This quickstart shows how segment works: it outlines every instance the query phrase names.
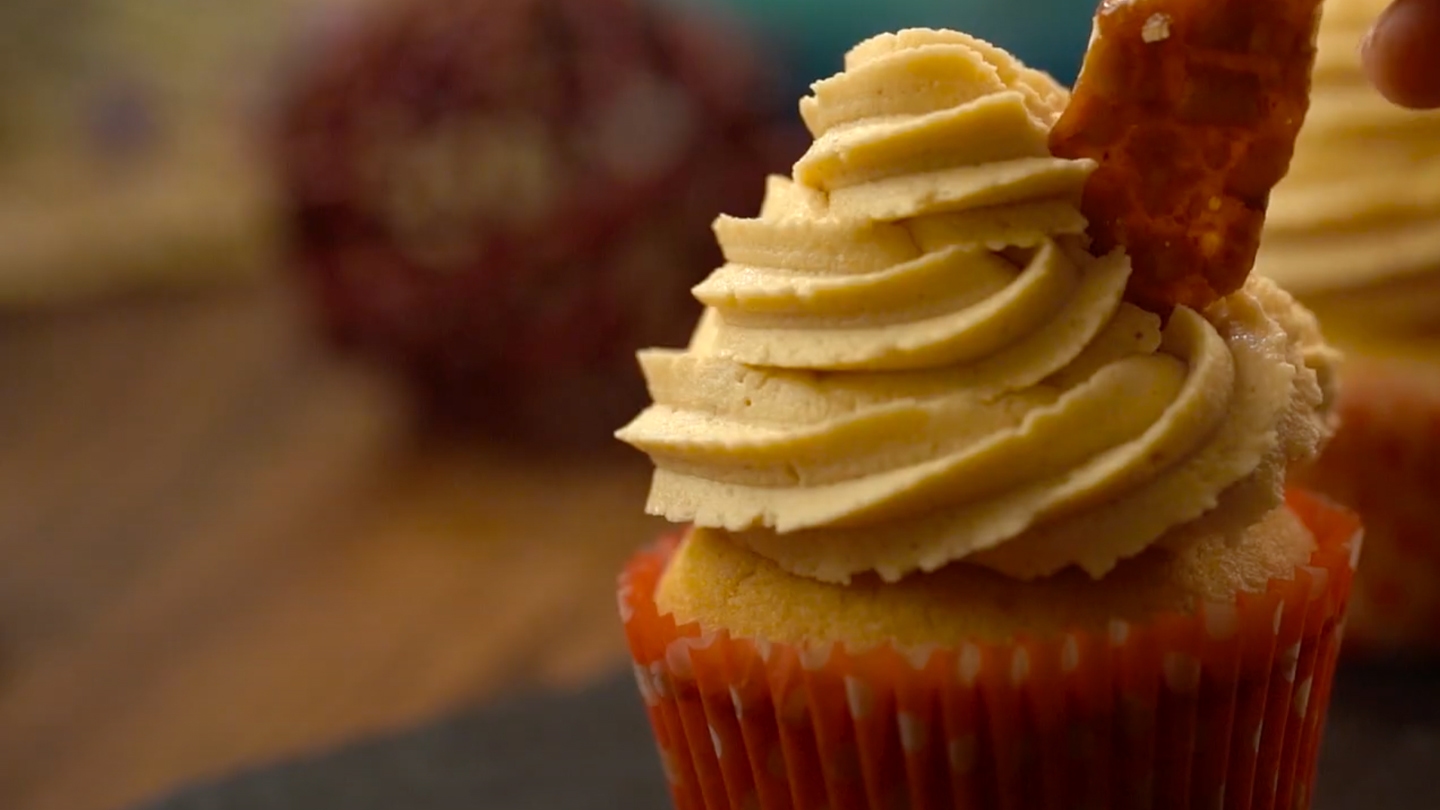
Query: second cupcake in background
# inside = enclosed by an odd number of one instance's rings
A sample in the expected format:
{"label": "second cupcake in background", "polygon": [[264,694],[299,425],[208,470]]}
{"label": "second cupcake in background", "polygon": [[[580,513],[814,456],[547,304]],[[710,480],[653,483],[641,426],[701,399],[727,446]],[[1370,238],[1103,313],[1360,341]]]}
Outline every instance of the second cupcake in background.
{"label": "second cupcake in background", "polygon": [[1347,636],[1354,651],[1440,653],[1440,490],[1440,112],[1415,112],[1392,105],[1367,83],[1357,49],[1366,32],[1388,0],[1328,0],[1322,24],[1311,111],[1298,141],[1290,173],[1274,193],[1256,272],[1270,276],[1317,311],[1327,333],[1347,353],[1338,404],[1342,427],[1314,469],[1304,475],[1309,484],[1359,510],[1366,527],[1366,561],[1358,576]]}
{"label": "second cupcake in background", "polygon": [[719,257],[707,227],[715,212],[752,204],[767,174],[791,162],[805,146],[798,126],[779,122],[769,65],[747,31],[690,7],[648,0],[404,0],[379,4],[328,29],[295,61],[276,128],[276,150],[290,233],[288,259],[320,324],[336,342],[395,371],[409,386],[429,424],[537,446],[588,449],[604,441],[645,399],[631,359],[635,350],[656,341],[682,341],[698,311],[687,291]]}
{"label": "second cupcake in background", "polygon": [[758,219],[719,218],[714,227],[727,262],[694,290],[707,310],[686,350],[648,350],[641,359],[654,404],[619,433],[657,465],[648,510],[691,528],[635,558],[621,580],[620,603],[639,681],[678,808],[1118,807],[1308,807],[1358,537],[1353,519],[1304,493],[1286,490],[1287,469],[1313,459],[1330,433],[1331,357],[1310,314],[1262,277],[1200,313],[1180,306],[1165,321],[1122,300],[1132,269],[1125,254],[1092,255],[1077,201],[1095,163],[1051,157],[1046,136],[1068,101],[1064,88],[1000,50],[958,32],[911,30],[866,40],[800,106],[815,141],[789,178],[772,178]]}

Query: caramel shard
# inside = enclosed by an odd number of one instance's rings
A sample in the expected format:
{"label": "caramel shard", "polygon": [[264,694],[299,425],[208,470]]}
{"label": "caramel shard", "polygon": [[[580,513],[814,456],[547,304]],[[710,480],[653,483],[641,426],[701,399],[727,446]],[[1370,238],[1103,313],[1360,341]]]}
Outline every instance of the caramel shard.
{"label": "caramel shard", "polygon": [[1094,36],[1069,104],[1050,133],[1050,148],[1056,157],[1094,159],[1099,165],[1086,186],[1082,204],[1098,256],[1122,245],[1129,254],[1134,269],[1128,292],[1130,300],[1160,313],[1180,304],[1199,309],[1243,286],[1256,256],[1270,191],[1288,171],[1296,136],[1307,112],[1321,0],[1104,0],[1097,11]]}

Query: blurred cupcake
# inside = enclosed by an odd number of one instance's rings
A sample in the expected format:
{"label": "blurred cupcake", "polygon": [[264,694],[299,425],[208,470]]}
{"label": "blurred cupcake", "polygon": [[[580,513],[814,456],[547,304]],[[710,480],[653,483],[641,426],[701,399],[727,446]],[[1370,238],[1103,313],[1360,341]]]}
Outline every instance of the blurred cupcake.
{"label": "blurred cupcake", "polygon": [[[1317,464],[1301,476],[1310,485],[1359,511],[1365,523],[1366,555],[1356,582],[1347,635],[1357,651],[1378,654],[1440,654],[1440,482],[1440,369],[1433,360],[1397,357],[1363,357],[1347,361],[1337,408],[1343,424]],[[1429,351],[1440,357],[1440,342],[1431,340]]]}
{"label": "blurred cupcake", "polygon": [[1342,340],[1354,333],[1440,327],[1440,145],[1440,112],[1415,112],[1391,104],[1370,86],[1361,70],[1359,43],[1389,0],[1332,0],[1325,5],[1310,110],[1297,144],[1289,175],[1273,192],[1258,270],[1302,298]]}
{"label": "blurred cupcake", "polygon": [[1308,807],[1358,536],[1353,518],[1302,492],[1285,493],[1287,468],[1314,457],[1329,433],[1329,353],[1310,315],[1264,278],[1201,312],[1178,307],[1166,321],[1122,301],[1131,266],[1123,254],[1090,255],[1076,201],[1094,163],[1051,158],[1046,135],[1068,98],[1059,85],[988,44],[955,32],[910,30],[867,40],[848,54],[845,72],[819,83],[800,108],[815,141],[789,178],[772,178],[758,219],[720,218],[714,227],[727,262],[695,288],[707,311],[686,350],[647,350],[640,358],[655,403],[618,433],[656,463],[648,511],[693,528],[637,556],[621,578],[619,606],[677,808],[956,807]]}
{"label": "blurred cupcake", "polygon": [[1290,174],[1273,195],[1257,272],[1270,276],[1316,311],[1330,336],[1347,354],[1338,409],[1342,427],[1306,481],[1361,511],[1367,535],[1367,561],[1358,578],[1349,632],[1353,649],[1440,651],[1440,499],[1440,311],[1440,114],[1404,110],[1385,101],[1365,80],[1358,56],[1359,41],[1387,3],[1383,0],[1332,0],[1325,5],[1311,111],[1298,142]]}
{"label": "blurred cupcake", "polygon": [[697,311],[687,291],[719,257],[706,227],[714,211],[752,201],[766,173],[799,152],[787,149],[763,68],[739,31],[714,19],[623,0],[422,0],[397,4],[341,29],[297,70],[279,133],[284,185],[292,213],[294,262],[331,334],[344,344],[389,362],[415,383],[424,405],[448,421],[511,436],[547,439],[603,439],[641,400],[644,391],[629,359],[640,345],[681,338]]}

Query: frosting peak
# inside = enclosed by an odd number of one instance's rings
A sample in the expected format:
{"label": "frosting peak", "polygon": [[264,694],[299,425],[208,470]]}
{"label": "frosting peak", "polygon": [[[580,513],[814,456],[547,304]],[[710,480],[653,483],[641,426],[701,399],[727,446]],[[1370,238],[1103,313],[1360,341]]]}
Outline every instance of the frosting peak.
{"label": "frosting peak", "polygon": [[[1066,95],[1056,83],[979,40],[953,32],[908,31],[869,40],[850,53],[847,71],[817,84],[799,106],[816,141],[795,166],[793,178],[771,178],[759,218],[719,217],[714,227],[727,263],[694,289],[698,299],[717,313],[711,347],[718,354],[746,364],[813,370],[905,370],[982,360],[1082,306],[1080,265],[1094,262],[1072,242],[1066,250],[1054,238],[1081,235],[1086,225],[1075,204],[1093,163],[1050,158],[1045,139]],[[1117,259],[1110,262],[1109,283],[1084,292],[1118,301],[1125,274]]]}
{"label": "frosting peak", "polygon": [[1317,352],[1291,331],[1293,301],[1262,279],[1204,314],[1181,308],[1166,322],[1121,300],[1131,268],[1125,256],[1087,253],[1077,199],[1094,163],[1050,157],[1045,137],[1067,98],[1064,89],[989,44],[953,32],[907,31],[870,40],[850,52],[845,73],[818,83],[800,106],[815,141],[789,178],[772,178],[757,219],[719,218],[714,227],[727,263],[694,289],[707,311],[688,349],[642,351],[641,362],[655,404],[617,434],[652,457],[657,468],[647,509],[670,519],[722,530],[792,572],[837,582],[870,570],[889,580],[963,559],[1028,578],[1077,564],[1097,576],[1214,508],[1225,497],[1255,519],[1279,503],[1286,462],[1314,452],[1323,432]]}

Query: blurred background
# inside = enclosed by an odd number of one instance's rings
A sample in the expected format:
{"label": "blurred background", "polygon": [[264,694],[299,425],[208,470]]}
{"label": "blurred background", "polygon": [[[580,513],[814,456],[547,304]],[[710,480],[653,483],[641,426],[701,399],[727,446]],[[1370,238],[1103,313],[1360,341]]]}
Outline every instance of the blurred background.
{"label": "blurred background", "polygon": [[698,311],[687,290],[720,261],[708,227],[717,212],[754,213],[766,172],[785,171],[806,145],[794,104],[809,82],[835,72],[847,47],[872,33],[911,25],[954,26],[991,39],[1069,82],[1087,41],[1090,0],[0,0],[0,806],[8,810],[117,809],[191,781],[424,719],[518,689],[584,683],[623,661],[612,579],[628,552],[663,528],[641,515],[649,467],[608,438],[646,399],[631,356],[639,346],[682,343]]}

